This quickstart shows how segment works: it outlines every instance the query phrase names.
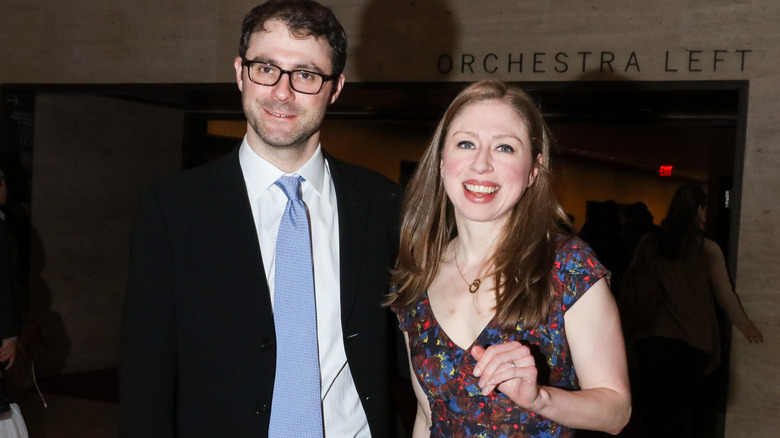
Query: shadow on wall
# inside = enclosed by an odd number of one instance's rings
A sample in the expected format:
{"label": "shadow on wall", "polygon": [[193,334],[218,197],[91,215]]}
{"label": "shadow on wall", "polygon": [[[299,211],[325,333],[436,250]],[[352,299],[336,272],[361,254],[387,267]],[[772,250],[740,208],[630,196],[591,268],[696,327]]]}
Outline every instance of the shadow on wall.
{"label": "shadow on wall", "polygon": [[[356,68],[362,81],[376,81],[379,76],[385,81],[405,81],[414,80],[418,72],[428,77],[438,74],[436,64],[442,54],[451,54],[458,39],[458,30],[453,10],[447,0],[411,0],[407,2],[389,2],[385,0],[372,0],[365,9],[362,17],[359,44],[354,49],[355,58],[350,61]],[[447,78],[442,74],[442,80]]]}
{"label": "shadow on wall", "polygon": [[8,200],[3,206],[4,222],[12,236],[17,249],[20,263],[16,275],[21,291],[16,300],[17,309],[21,325],[17,334],[17,354],[13,365],[4,375],[5,388],[12,399],[34,388],[34,376],[45,377],[56,375],[60,373],[70,352],[70,342],[61,316],[51,309],[52,299],[51,292],[41,275],[45,262],[45,255],[40,236],[30,220],[31,177],[25,151],[14,150],[2,154],[2,162],[8,188]]}
{"label": "shadow on wall", "polygon": [[[36,386],[41,379],[59,375],[65,364],[65,360],[70,354],[71,344],[61,316],[51,309],[52,299],[51,292],[41,275],[45,259],[39,234],[30,223],[27,213],[19,209],[11,209],[9,215],[16,239],[20,243],[22,258],[26,262],[21,273],[29,280],[21,285],[27,289],[27,303],[23,304],[22,324],[17,335],[17,353],[15,363],[5,374],[4,378],[7,392],[13,400],[25,405],[24,410],[30,407],[37,409],[45,408],[45,401],[31,395],[36,391]],[[29,406],[25,400],[34,400]]]}

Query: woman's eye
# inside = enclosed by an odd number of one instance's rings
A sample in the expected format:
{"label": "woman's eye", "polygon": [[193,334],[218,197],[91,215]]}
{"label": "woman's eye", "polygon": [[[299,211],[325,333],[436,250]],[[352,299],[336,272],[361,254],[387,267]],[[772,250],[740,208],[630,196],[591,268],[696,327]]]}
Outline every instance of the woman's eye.
{"label": "woman's eye", "polygon": [[496,148],[496,149],[501,152],[514,152],[514,148],[512,146],[504,144],[500,145]]}
{"label": "woman's eye", "polygon": [[474,147],[473,143],[472,143],[468,141],[462,141],[457,144],[458,149],[459,148],[466,149],[473,149]]}

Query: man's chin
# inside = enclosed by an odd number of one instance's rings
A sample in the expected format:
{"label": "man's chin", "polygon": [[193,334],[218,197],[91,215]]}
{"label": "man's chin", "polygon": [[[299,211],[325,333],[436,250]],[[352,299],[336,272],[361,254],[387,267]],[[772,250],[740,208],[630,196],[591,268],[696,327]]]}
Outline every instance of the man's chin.
{"label": "man's chin", "polygon": [[258,132],[258,137],[271,148],[279,150],[304,150],[308,147],[308,142],[311,138],[313,134],[305,135],[296,135],[288,133],[272,134],[265,132]]}
{"label": "man's chin", "polygon": [[293,142],[287,141],[282,140],[280,141],[265,141],[269,146],[275,149],[284,150],[291,150],[306,149],[306,143],[299,141],[291,141]]}

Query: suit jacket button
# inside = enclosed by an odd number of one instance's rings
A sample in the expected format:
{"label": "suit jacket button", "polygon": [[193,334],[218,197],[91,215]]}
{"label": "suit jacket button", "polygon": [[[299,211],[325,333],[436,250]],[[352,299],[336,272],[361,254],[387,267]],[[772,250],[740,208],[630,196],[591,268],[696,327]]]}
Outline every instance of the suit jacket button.
{"label": "suit jacket button", "polygon": [[267,351],[271,350],[273,347],[273,341],[269,338],[264,338],[261,342],[260,346],[262,350]]}
{"label": "suit jacket button", "polygon": [[260,403],[256,405],[255,413],[258,415],[262,415],[266,414],[269,410],[269,406],[265,403]]}

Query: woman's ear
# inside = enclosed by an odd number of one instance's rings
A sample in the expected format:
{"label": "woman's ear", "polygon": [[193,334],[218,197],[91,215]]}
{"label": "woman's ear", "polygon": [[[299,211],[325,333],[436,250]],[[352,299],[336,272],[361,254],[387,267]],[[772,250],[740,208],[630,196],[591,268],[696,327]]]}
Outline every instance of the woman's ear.
{"label": "woman's ear", "polygon": [[532,170],[529,175],[527,187],[532,186],[536,179],[538,174],[539,170],[543,163],[543,154],[539,153],[536,158],[536,162],[534,165]]}

